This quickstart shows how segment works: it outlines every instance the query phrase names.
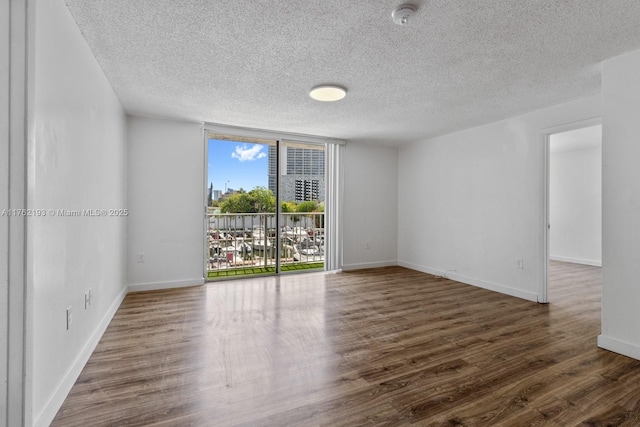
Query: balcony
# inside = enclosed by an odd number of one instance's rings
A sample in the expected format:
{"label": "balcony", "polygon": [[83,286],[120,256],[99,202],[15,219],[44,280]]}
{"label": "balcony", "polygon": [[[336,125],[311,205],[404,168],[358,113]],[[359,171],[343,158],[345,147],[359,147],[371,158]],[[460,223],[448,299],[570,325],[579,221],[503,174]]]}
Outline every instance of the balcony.
{"label": "balcony", "polygon": [[[208,242],[207,279],[253,274],[274,273],[279,258],[281,271],[320,269],[324,268],[324,212],[312,212],[310,213],[281,213],[279,230],[276,229],[276,213],[226,214],[207,214]],[[280,250],[277,254],[277,239],[280,239]]]}

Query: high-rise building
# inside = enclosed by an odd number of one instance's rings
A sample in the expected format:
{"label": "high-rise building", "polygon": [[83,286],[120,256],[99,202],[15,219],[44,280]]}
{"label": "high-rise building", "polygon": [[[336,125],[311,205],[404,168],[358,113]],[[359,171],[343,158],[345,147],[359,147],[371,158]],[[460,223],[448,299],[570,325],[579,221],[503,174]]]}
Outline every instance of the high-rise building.
{"label": "high-rise building", "polygon": [[[324,181],[325,153],[323,149],[306,148],[285,146],[281,146],[280,181],[281,200],[299,202],[312,200],[319,201],[324,201]],[[268,181],[269,189],[276,193],[277,158],[275,146],[269,146],[268,153]]]}

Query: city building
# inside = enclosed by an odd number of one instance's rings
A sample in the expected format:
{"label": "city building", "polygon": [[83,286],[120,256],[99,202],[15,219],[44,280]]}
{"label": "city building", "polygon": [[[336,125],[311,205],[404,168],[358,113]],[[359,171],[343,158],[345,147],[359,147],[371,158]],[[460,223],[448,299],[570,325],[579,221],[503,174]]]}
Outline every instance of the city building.
{"label": "city building", "polygon": [[[298,202],[307,201],[324,201],[325,195],[325,182],[324,178],[325,162],[325,153],[323,149],[306,148],[283,145],[280,149],[283,153],[280,169],[280,200]],[[277,172],[276,163],[276,147],[270,145],[268,151],[268,184],[271,191],[276,195],[276,176]]]}

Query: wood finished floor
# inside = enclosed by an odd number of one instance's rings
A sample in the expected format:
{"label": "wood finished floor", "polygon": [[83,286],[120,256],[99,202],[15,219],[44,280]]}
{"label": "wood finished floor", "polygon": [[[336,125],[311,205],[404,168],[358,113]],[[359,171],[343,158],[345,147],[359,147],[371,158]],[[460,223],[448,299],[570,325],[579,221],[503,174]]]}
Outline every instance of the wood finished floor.
{"label": "wood finished floor", "polygon": [[640,426],[640,362],[596,347],[596,338],[600,331],[600,268],[553,262],[551,269],[550,305],[537,304],[398,267],[334,274],[316,273],[213,283],[194,288],[128,294],[56,417],[52,426],[357,426],[364,425],[485,426],[600,426]]}

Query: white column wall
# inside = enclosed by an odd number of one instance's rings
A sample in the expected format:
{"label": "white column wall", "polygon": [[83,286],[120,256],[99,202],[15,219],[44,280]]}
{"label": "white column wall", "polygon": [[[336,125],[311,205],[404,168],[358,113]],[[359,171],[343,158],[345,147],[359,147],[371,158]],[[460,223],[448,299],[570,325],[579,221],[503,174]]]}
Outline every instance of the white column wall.
{"label": "white column wall", "polygon": [[640,359],[640,180],[640,50],[606,60],[603,66],[602,92],[603,126],[603,268],[602,334],[598,338],[598,343],[601,347]]}
{"label": "white column wall", "polygon": [[[10,84],[10,51],[9,47],[10,39],[10,5],[8,0],[1,0],[0,5],[0,96],[1,101],[0,106],[0,172],[0,210],[9,208],[9,189],[10,177],[9,166],[10,144],[9,125],[11,118],[9,102]],[[0,312],[4,314],[0,315],[0,385],[0,401],[3,408],[9,408],[8,380],[9,324],[9,253],[11,252],[9,244],[9,217],[0,215]],[[7,417],[3,415],[0,419],[0,427],[7,427]]]}
{"label": "white column wall", "polygon": [[27,170],[26,163],[27,147],[33,122],[32,105],[34,42],[33,38],[35,30],[33,0],[17,1],[1,0],[0,5],[0,212],[0,312],[0,426],[16,426],[30,423],[31,419],[27,412],[30,408],[29,387],[24,379],[26,374],[26,347],[28,343],[25,321],[28,311],[28,283],[27,258],[25,250],[27,229],[27,215],[17,214],[12,209],[27,208],[26,191]]}
{"label": "white column wall", "polygon": [[127,278],[130,290],[144,290],[196,285],[204,283],[205,235],[204,221],[205,187],[205,144],[202,124],[130,116],[128,120],[128,203],[129,211],[127,233]]}
{"label": "white column wall", "polygon": [[343,270],[393,265],[397,265],[397,246],[398,208],[397,204],[398,184],[398,152],[396,148],[375,146],[349,142],[345,149],[344,171]]}

